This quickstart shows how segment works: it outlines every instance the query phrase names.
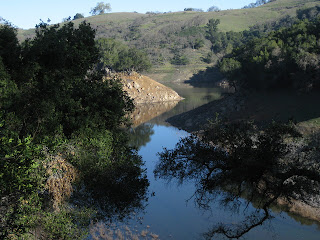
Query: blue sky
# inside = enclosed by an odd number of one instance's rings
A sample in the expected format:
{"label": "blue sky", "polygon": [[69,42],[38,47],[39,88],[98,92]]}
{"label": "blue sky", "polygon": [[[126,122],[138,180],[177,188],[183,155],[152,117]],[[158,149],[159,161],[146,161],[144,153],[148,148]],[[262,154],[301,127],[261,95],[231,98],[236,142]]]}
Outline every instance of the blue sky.
{"label": "blue sky", "polygon": [[[33,28],[41,19],[45,21],[49,18],[52,23],[56,23],[61,22],[63,18],[70,16],[72,17],[77,13],[81,13],[86,16],[90,16],[89,12],[96,4],[103,0],[0,0],[0,16],[17,26],[24,29]],[[206,11],[210,6],[215,5],[221,9],[240,8],[256,0],[162,0],[158,1],[150,0],[111,0],[109,1],[103,1],[111,4],[112,12],[131,12],[136,11],[140,13],[144,13],[148,11],[158,11],[162,12],[173,11],[181,11],[185,8],[189,7],[196,8],[200,8]]]}

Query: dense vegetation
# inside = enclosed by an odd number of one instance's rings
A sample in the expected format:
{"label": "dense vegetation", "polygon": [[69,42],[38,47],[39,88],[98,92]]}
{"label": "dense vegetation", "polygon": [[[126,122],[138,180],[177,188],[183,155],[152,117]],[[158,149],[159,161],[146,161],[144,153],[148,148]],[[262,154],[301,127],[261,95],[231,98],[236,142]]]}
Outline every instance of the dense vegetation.
{"label": "dense vegetation", "polygon": [[269,89],[275,87],[290,87],[298,89],[312,89],[320,87],[320,70],[319,66],[320,56],[320,48],[319,44],[320,34],[320,18],[313,20],[302,20],[290,27],[284,28],[277,31],[271,32],[265,37],[256,38],[237,48],[228,56],[223,59],[220,64],[220,70],[228,76],[234,83],[238,87],[242,87],[260,89]]}
{"label": "dense vegetation", "polygon": [[123,43],[114,39],[106,39],[102,38],[97,41],[97,45],[101,56],[100,61],[101,65],[106,68],[119,72],[120,71],[128,71],[126,72],[135,71],[140,72],[148,69],[152,66],[148,57],[144,52],[133,47],[129,47]]}
{"label": "dense vegetation", "polygon": [[[80,238],[92,219],[99,216],[131,211],[142,206],[148,182],[141,167],[142,163],[136,152],[127,146],[127,138],[123,127],[127,122],[127,113],[133,109],[132,100],[127,96],[118,80],[103,79],[103,73],[96,68],[100,60],[99,50],[95,41],[95,31],[84,21],[77,28],[70,22],[62,26],[40,23],[36,29],[36,36],[21,43],[17,39],[15,29],[9,25],[0,26],[0,131],[0,184],[1,206],[1,238],[28,238],[37,237],[45,239],[69,239]],[[73,191],[77,205],[67,202]],[[110,194],[111,190],[115,190],[117,194]],[[86,196],[82,198],[84,188]],[[92,203],[99,207],[93,208]],[[104,211],[97,212],[96,208]],[[75,191],[81,187],[82,191]]]}

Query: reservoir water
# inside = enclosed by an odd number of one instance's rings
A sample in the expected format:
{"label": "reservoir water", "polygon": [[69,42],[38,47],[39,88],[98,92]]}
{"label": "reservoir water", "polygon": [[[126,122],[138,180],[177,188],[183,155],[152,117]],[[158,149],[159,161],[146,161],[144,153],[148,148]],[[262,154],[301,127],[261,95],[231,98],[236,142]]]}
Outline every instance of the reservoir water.
{"label": "reservoir water", "polygon": [[[187,132],[178,129],[165,122],[166,118],[197,107],[210,101],[220,98],[221,92],[215,88],[200,88],[183,85],[171,86],[182,96],[186,98],[183,101],[166,107],[144,106],[145,109],[151,109],[149,113],[144,113],[150,116],[144,118],[148,120],[142,124],[141,120],[133,131],[132,144],[138,148],[144,162],[150,184],[148,191],[148,200],[142,210],[131,214],[123,222],[119,222],[114,225],[118,228],[129,228],[138,235],[141,240],[148,233],[155,233],[149,239],[177,239],[181,240],[196,239],[204,239],[204,234],[210,231],[211,227],[219,223],[224,223],[232,225],[241,222],[245,213],[256,210],[253,203],[246,207],[242,207],[236,212],[225,208],[219,203],[219,198],[214,201],[207,200],[209,208],[203,208],[196,203],[194,194],[196,190],[195,182],[191,180],[187,182],[180,183],[174,179],[169,182],[166,180],[155,178],[153,171],[159,159],[158,153],[164,150],[162,148],[172,149],[176,145],[180,138],[188,136]],[[265,222],[262,226],[255,227],[244,236],[245,239],[269,239],[292,240],[297,239],[320,240],[320,224],[314,221],[283,211],[279,207],[275,206],[270,210],[274,218]],[[153,109],[157,109],[158,114],[151,113]]]}

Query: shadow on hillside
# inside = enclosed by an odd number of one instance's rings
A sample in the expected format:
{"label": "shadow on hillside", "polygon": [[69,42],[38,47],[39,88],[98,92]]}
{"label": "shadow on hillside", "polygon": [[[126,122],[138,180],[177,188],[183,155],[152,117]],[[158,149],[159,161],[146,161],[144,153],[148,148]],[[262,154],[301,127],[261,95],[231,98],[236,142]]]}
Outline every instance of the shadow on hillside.
{"label": "shadow on hillside", "polygon": [[194,87],[202,87],[202,84],[204,84],[203,87],[205,87],[209,84],[207,83],[211,83],[215,86],[219,86],[219,84],[224,78],[222,74],[220,73],[219,69],[215,66],[211,67],[207,67],[205,70],[201,70],[193,75],[190,79],[185,81],[185,83],[187,83]]}

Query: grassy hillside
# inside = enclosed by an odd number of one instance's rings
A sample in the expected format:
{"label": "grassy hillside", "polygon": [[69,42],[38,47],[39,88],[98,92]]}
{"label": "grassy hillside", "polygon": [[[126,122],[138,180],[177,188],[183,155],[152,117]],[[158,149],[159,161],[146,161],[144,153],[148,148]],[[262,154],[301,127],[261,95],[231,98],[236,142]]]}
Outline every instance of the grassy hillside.
{"label": "grassy hillside", "polygon": [[[298,9],[310,8],[320,4],[320,0],[277,0],[256,8],[228,10],[217,12],[180,12],[156,14],[126,13],[111,13],[75,20],[74,23],[77,24],[84,20],[92,24],[93,27],[97,29],[97,38],[115,38],[124,41],[127,45],[134,46],[147,52],[153,63],[155,71],[158,69],[164,69],[168,74],[164,79],[170,79],[176,72],[176,68],[170,63],[174,57],[185,57],[189,62],[189,66],[194,65],[192,70],[187,69],[184,75],[189,76],[196,70],[202,69],[209,65],[203,62],[203,58],[207,55],[210,50],[210,42],[205,39],[205,26],[210,18],[220,19],[220,23],[218,27],[220,31],[233,31],[237,32],[249,29],[250,26],[276,20],[287,15],[291,16],[295,16]],[[20,40],[30,37],[34,34],[34,29],[18,31]],[[195,43],[200,40],[203,41],[203,46],[199,48],[195,47]]]}

